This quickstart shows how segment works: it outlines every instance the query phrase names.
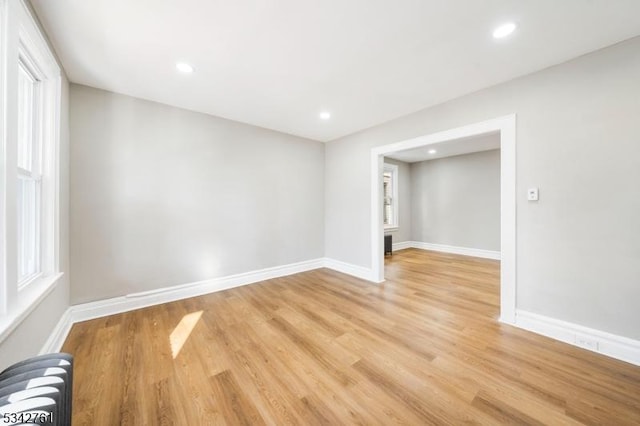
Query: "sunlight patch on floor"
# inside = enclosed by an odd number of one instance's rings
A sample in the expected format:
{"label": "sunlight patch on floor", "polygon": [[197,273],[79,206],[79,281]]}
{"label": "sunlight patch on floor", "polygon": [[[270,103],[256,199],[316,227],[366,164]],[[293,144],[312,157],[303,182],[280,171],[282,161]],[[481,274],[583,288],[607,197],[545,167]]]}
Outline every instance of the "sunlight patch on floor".
{"label": "sunlight patch on floor", "polygon": [[203,313],[203,310],[185,315],[174,329],[169,338],[173,359],[176,359],[184,344],[190,335]]}

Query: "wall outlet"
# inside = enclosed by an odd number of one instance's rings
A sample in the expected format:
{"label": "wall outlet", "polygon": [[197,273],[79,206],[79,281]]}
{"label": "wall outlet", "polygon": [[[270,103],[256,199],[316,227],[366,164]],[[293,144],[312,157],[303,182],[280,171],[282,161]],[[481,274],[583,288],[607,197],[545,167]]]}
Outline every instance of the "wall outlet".
{"label": "wall outlet", "polygon": [[539,189],[537,188],[529,188],[527,192],[527,197],[529,201],[538,201],[539,199]]}
{"label": "wall outlet", "polygon": [[598,340],[594,339],[591,337],[577,334],[575,337],[575,344],[580,347],[594,351],[598,351]]}

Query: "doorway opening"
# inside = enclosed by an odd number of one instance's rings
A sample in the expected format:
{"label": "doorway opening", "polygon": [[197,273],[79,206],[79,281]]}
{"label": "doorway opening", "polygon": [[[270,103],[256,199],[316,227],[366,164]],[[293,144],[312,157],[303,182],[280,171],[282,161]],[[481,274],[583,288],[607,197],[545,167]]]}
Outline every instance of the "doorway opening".
{"label": "doorway opening", "polygon": [[430,146],[444,147],[462,139],[485,140],[479,136],[498,133],[500,142],[500,258],[501,262],[500,295],[500,322],[515,324],[516,299],[516,116],[513,114],[502,117],[423,136],[391,144],[373,148],[371,152],[371,241],[372,277],[375,282],[384,282],[384,256],[383,241],[384,237],[383,214],[383,185],[384,157],[404,151],[424,148],[428,150]]}

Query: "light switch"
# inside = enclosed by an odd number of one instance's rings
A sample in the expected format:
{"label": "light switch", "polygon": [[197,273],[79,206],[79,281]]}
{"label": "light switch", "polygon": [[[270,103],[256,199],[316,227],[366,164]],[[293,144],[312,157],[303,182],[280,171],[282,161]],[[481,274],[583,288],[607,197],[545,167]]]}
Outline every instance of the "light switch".
{"label": "light switch", "polygon": [[539,199],[539,192],[538,188],[529,188],[528,191],[528,200],[531,201],[538,201]]}

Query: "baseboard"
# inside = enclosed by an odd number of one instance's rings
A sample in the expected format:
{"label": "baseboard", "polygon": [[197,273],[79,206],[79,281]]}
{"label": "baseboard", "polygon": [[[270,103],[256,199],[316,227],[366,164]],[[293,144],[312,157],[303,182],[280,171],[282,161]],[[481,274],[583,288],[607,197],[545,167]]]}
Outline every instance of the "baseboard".
{"label": "baseboard", "polygon": [[405,242],[393,243],[392,246],[392,250],[395,251],[401,250],[409,248],[413,248],[413,243],[415,242],[409,241],[403,241]]}
{"label": "baseboard", "polygon": [[377,282],[372,278],[373,274],[371,269],[336,260],[335,259],[325,258],[324,261],[324,267],[349,275],[365,280],[373,282]]}
{"label": "baseboard", "polygon": [[500,251],[495,251],[463,247],[414,241],[413,241],[400,244],[409,244],[408,247],[434,251],[469,256],[489,259],[498,260],[502,259]]}
{"label": "baseboard", "polygon": [[130,311],[147,307],[211,293],[276,278],[303,272],[324,267],[363,279],[371,281],[372,270],[331,259],[322,258],[312,260],[217,278],[175,286],[169,287],[86,303],[71,306],[62,316],[40,353],[56,352],[60,350],[71,328],[74,323]]}
{"label": "baseboard", "polygon": [[71,308],[68,308],[63,314],[51,333],[41,350],[40,354],[52,353],[60,351],[73,325],[72,314]]}
{"label": "baseboard", "polygon": [[[145,292],[72,306],[65,311],[42,348],[41,353],[58,352],[62,347],[71,328],[74,323],[201,295],[324,267],[368,281],[373,281],[371,269],[328,258],[323,258],[265,269]],[[514,326],[636,365],[640,366],[640,341],[635,340],[579,325],[518,309]],[[411,246],[417,248],[424,248],[420,242],[421,247]]]}
{"label": "baseboard", "polygon": [[515,326],[576,346],[636,365],[640,367],[640,341],[609,333],[572,323],[517,309]]}
{"label": "baseboard", "polygon": [[312,270],[324,267],[370,281],[372,274],[370,269],[326,258],[307,261],[238,274],[192,283],[152,290],[144,292],[134,293],[124,296],[77,305],[71,306],[73,322],[83,321],[156,305],[198,296],[276,278]]}
{"label": "baseboard", "polygon": [[211,293],[258,282],[320,268],[325,266],[324,258],[306,261],[222,277],[207,280],[131,294],[124,296],[71,306],[71,315],[73,323],[125,312]]}

